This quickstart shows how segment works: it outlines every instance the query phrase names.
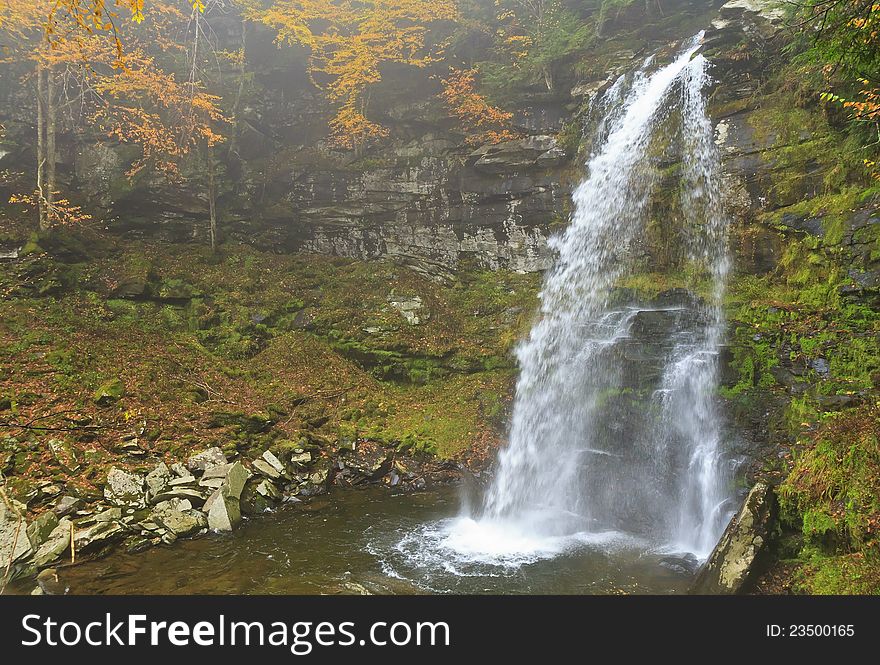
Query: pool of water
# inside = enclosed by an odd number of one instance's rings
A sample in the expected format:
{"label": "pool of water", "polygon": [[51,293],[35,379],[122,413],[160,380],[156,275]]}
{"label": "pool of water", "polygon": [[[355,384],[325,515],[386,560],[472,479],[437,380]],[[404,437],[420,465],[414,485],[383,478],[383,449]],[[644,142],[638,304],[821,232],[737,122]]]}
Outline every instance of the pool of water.
{"label": "pool of water", "polygon": [[691,580],[659,565],[664,554],[631,537],[617,533],[582,534],[538,542],[502,540],[521,536],[480,531],[486,545],[470,552],[467,545],[481,542],[472,532],[479,527],[473,521],[456,517],[460,503],[459,490],[451,486],[426,492],[394,495],[383,489],[338,492],[248,520],[235,533],[212,535],[134,554],[116,552],[105,558],[59,568],[60,581],[70,594],[234,594],[449,593],[470,594],[495,593],[556,594],[683,593]]}

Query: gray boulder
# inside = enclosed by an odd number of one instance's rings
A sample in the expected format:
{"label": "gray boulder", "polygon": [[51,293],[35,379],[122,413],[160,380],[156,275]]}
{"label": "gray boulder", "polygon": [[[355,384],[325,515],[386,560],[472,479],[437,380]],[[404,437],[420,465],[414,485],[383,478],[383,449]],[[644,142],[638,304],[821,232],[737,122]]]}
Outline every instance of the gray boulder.
{"label": "gray boulder", "polygon": [[193,534],[206,525],[205,517],[201,512],[194,510],[190,501],[183,499],[172,499],[164,501],[155,506],[150,516],[152,521],[160,525],[177,537],[183,537]]}
{"label": "gray boulder", "polygon": [[262,459],[258,459],[253,462],[253,466],[259,473],[268,478],[273,479],[277,479],[281,477],[281,473],[273,466],[264,460]]}
{"label": "gray boulder", "polygon": [[232,531],[241,521],[240,503],[238,499],[223,494],[221,489],[216,499],[212,502],[207,518],[207,523],[209,528],[215,531]]}
{"label": "gray boulder", "polygon": [[271,466],[280,474],[284,474],[286,470],[283,464],[270,450],[266,450],[262,455],[262,459],[264,460]]}
{"label": "gray boulder", "polygon": [[70,542],[72,521],[65,519],[61,519],[45,541],[39,546],[34,557],[34,565],[41,567],[53,562],[57,559],[69,548]]}
{"label": "gray boulder", "polygon": [[97,544],[102,544],[114,540],[122,535],[124,528],[118,521],[101,521],[78,531],[74,532],[74,544],[77,552],[85,549]]}
{"label": "gray boulder", "polygon": [[10,500],[11,505],[7,505],[4,496],[0,496],[0,561],[5,568],[5,563],[18,561],[26,557],[33,551],[27,533],[28,524],[24,516],[25,506]]}
{"label": "gray boulder", "polygon": [[27,536],[32,548],[36,550],[48,539],[50,535],[57,526],[59,522],[58,517],[52,511],[46,511],[35,519],[27,528]]}
{"label": "gray boulder", "polygon": [[771,487],[763,483],[758,483],[750,491],[739,512],[731,521],[708,560],[698,574],[690,593],[724,595],[745,592],[760,573],[776,523],[777,509],[776,497]]}
{"label": "gray boulder", "polygon": [[174,476],[168,466],[164,462],[160,462],[151,472],[147,474],[145,481],[149,490],[152,495],[157,495],[167,486]]}
{"label": "gray boulder", "polygon": [[187,460],[186,467],[191,473],[203,473],[209,468],[227,463],[226,457],[220,448],[216,447],[211,448],[192,456]]}
{"label": "gray boulder", "polygon": [[63,517],[81,508],[83,504],[82,500],[78,498],[70,496],[61,496],[56,502],[53,510],[59,518]]}
{"label": "gray boulder", "polygon": [[141,507],[145,505],[144,486],[144,478],[140,475],[126,472],[113,466],[108,474],[107,483],[104,489],[104,496],[112,505],[128,507]]}
{"label": "gray boulder", "polygon": [[207,513],[207,523],[209,528],[216,531],[232,531],[241,521],[240,499],[249,475],[246,469],[238,461],[230,465],[223,483],[208,500],[204,506]]}

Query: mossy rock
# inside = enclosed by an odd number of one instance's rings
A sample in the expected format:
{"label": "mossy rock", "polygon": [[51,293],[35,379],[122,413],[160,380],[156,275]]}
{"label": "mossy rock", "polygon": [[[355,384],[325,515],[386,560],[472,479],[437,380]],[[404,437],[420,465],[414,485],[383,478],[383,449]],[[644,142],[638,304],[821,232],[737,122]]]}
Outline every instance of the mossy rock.
{"label": "mossy rock", "polygon": [[123,397],[125,393],[125,386],[121,379],[115,378],[102,384],[93,394],[93,399],[94,403],[100,406],[107,406],[117,401]]}

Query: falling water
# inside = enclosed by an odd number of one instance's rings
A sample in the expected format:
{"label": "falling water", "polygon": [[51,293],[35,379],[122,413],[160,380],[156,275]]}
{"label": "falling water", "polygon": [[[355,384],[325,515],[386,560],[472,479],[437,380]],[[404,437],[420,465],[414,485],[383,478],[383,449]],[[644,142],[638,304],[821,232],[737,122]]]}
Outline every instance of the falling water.
{"label": "falling water", "polygon": [[[632,537],[706,557],[730,515],[728,465],[723,453],[722,432],[713,397],[717,383],[717,352],[724,330],[721,303],[728,266],[724,219],[719,200],[718,157],[704,100],[708,62],[698,52],[702,34],[686,43],[671,63],[657,69],[651,57],[636,72],[617,81],[605,95],[598,110],[604,113],[585,180],[573,192],[574,213],[565,232],[550,241],[558,256],[542,287],[539,319],[517,351],[520,368],[508,445],[500,452],[495,477],[484,495],[481,510],[445,524],[438,546],[461,557],[509,565],[554,556],[576,544],[617,541]],[[675,127],[680,155],[681,251],[691,273],[702,277],[703,298],[685,294],[666,304],[625,303],[614,297],[616,283],[637,268],[634,249],[645,232],[658,170],[648,155],[653,144],[671,123]],[[673,331],[654,345],[661,358],[656,378],[639,403],[620,401],[630,383],[626,358],[634,353],[633,328],[652,317],[671,322]]]}

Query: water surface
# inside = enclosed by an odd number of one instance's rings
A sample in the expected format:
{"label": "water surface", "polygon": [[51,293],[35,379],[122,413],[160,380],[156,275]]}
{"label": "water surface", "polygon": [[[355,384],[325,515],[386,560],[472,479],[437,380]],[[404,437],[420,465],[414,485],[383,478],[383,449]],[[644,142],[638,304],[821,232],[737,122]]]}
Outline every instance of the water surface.
{"label": "water surface", "polygon": [[224,535],[216,534],[134,554],[118,552],[103,559],[58,569],[62,583],[70,594],[333,594],[366,592],[388,594],[445,593],[601,594],[606,593],[683,593],[690,579],[674,574],[658,564],[664,555],[623,534],[592,534],[528,550],[517,560],[482,562],[479,557],[469,558],[442,542],[456,524],[461,497],[454,486],[424,492],[392,495],[387,489],[338,491],[304,505],[287,507],[246,521],[238,531]]}

